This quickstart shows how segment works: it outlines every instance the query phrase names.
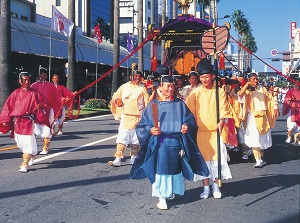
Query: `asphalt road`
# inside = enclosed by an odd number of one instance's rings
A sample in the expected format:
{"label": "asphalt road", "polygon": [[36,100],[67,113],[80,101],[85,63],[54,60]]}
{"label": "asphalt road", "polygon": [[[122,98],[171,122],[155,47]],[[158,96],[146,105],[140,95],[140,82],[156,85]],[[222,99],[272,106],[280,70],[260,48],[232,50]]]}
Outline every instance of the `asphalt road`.
{"label": "asphalt road", "polygon": [[[215,199],[211,196],[207,199],[201,200],[199,195],[202,190],[202,182],[186,182],[186,191],[184,196],[176,196],[175,200],[167,201],[170,209],[166,211],[156,209],[157,198],[151,197],[151,186],[148,180],[134,180],[127,178],[130,170],[128,150],[121,167],[111,167],[106,163],[112,159],[115,149],[115,141],[118,125],[111,115],[102,116],[65,122],[63,135],[54,137],[51,143],[51,152],[46,156],[38,155],[34,164],[28,173],[22,173],[18,171],[22,155],[19,149],[14,148],[15,142],[6,135],[0,135],[0,222],[63,223],[104,222],[117,223],[122,222],[135,223],[208,222],[216,223],[249,222],[260,223],[299,222],[299,192],[300,178],[299,171],[300,147],[285,143],[286,136],[285,117],[279,118],[272,132],[273,140],[273,146],[266,151],[266,160],[268,165],[261,169],[253,169],[253,159],[243,163],[239,152],[231,152],[231,159],[230,168],[234,179],[223,181],[222,199]],[[38,139],[39,149],[42,141]]]}

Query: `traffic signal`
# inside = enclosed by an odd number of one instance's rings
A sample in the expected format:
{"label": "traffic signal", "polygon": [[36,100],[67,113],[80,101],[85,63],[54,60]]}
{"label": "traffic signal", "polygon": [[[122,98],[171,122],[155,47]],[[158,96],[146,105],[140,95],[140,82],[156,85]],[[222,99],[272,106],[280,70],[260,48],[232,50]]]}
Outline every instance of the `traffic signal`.
{"label": "traffic signal", "polygon": [[280,58],[273,58],[270,60],[275,61],[280,61]]}
{"label": "traffic signal", "polygon": [[290,61],[291,57],[290,59],[290,51],[283,51],[283,56],[282,60],[285,61]]}

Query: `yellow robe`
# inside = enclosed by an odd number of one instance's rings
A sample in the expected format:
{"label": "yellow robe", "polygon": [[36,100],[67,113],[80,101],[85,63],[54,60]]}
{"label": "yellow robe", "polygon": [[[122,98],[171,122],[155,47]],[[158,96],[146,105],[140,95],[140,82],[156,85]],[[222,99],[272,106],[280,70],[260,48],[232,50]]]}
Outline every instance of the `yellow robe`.
{"label": "yellow robe", "polygon": [[241,124],[240,124],[242,120],[241,119],[242,105],[238,100],[238,96],[235,92],[233,88],[230,93],[227,97],[227,99],[229,103],[229,108],[232,116],[235,121],[235,126],[238,128],[242,127],[241,126]]}
{"label": "yellow robe", "polygon": [[[119,120],[121,121],[120,125],[126,129],[134,129],[141,119],[141,115],[144,109],[149,102],[149,95],[143,85],[137,85],[130,81],[120,86],[120,87],[113,95],[112,99],[110,103],[111,107],[111,111],[114,116],[115,120]],[[115,103],[115,99],[120,99],[123,103],[123,107],[117,107]]]}
{"label": "yellow robe", "polygon": [[[247,90],[245,93],[245,103],[244,107],[246,111],[251,111],[255,118],[257,128],[260,135],[266,134],[270,128],[274,128],[276,120],[276,117],[274,111],[274,107],[278,107],[278,103],[276,99],[262,86],[257,86],[256,90],[255,91],[251,91]],[[246,128],[246,120],[244,123],[244,127]],[[246,116],[247,118],[247,113],[246,114],[245,112]]]}
{"label": "yellow robe", "polygon": [[[187,100],[187,105],[191,111],[194,115],[197,123],[198,128],[197,137],[197,144],[200,151],[206,161],[212,161],[218,159],[217,152],[217,132],[216,128],[217,124],[216,97],[216,92],[215,85],[213,89],[205,89],[202,85],[192,91]],[[219,110],[220,118],[231,118],[230,112],[228,107],[228,103],[226,99],[226,95],[223,89],[219,88]],[[226,131],[225,133],[224,128],[221,135],[225,144],[228,141]]]}

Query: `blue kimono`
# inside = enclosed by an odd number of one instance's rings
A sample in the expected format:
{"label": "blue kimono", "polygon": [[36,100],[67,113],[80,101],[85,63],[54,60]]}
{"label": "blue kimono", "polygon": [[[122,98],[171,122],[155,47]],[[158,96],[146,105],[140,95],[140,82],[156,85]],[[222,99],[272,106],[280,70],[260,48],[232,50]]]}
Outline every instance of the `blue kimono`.
{"label": "blue kimono", "polygon": [[[152,185],[157,180],[157,176],[171,175],[182,176],[191,181],[193,180],[195,174],[204,176],[208,176],[209,172],[205,162],[195,142],[197,127],[195,119],[193,115],[186,105],[182,100],[175,98],[174,100],[166,101],[153,100],[145,109],[140,122],[136,127],[136,131],[140,144],[141,148],[137,156],[130,172],[130,178],[135,179],[142,179],[147,177]],[[161,134],[157,136],[150,134],[150,130],[154,125],[153,121],[152,104],[156,103],[158,107],[158,115],[160,124]],[[188,131],[185,135],[181,133],[182,124],[188,125]]]}

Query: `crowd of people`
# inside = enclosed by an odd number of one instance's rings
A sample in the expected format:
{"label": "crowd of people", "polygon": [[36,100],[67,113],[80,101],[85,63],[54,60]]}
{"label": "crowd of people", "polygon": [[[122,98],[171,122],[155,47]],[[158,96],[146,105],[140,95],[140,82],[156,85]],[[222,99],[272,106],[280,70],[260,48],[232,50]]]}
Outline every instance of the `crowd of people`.
{"label": "crowd of people", "polygon": [[39,79],[35,82],[31,84],[31,75],[27,72],[21,72],[19,75],[19,82],[21,87],[12,92],[5,103],[0,114],[0,132],[5,133],[11,132],[11,138],[14,138],[18,147],[23,151],[23,161],[20,166],[19,172],[26,173],[34,161],[35,156],[38,152],[36,140],[36,136],[39,136],[43,142],[43,146],[39,154],[43,155],[47,155],[50,147],[50,142],[53,135],[55,126],[59,128],[59,134],[62,134],[62,123],[64,119],[65,112],[64,107],[64,103],[72,99],[73,93],[60,84],[58,75],[54,74],[52,79],[53,83],[47,81],[47,69],[43,68],[39,68]]}
{"label": "crowd of people", "polygon": [[[271,130],[280,114],[278,106],[278,102],[282,102],[284,106],[283,116],[289,113],[288,138],[291,143],[291,134],[295,134],[295,142],[299,143],[300,135],[298,127],[300,123],[298,87],[286,92],[286,96],[280,101],[276,89],[265,87],[259,83],[259,79],[257,73],[249,73],[243,77],[221,78],[216,79],[211,62],[204,57],[188,75],[179,75],[175,72],[171,75],[162,75],[158,80],[158,84],[154,84],[156,80],[152,77],[142,84],[143,74],[141,73],[136,77],[137,72],[133,72],[132,79],[118,90],[114,95],[111,101],[112,112],[120,122],[117,142],[117,149],[114,161],[109,161],[109,165],[119,167],[126,148],[138,148],[130,152],[131,157],[130,162],[132,166],[129,178],[136,179],[148,178],[152,186],[152,196],[160,198],[157,207],[163,210],[168,209],[167,200],[174,199],[175,194],[184,195],[184,178],[193,181],[203,180],[203,190],[199,197],[205,199],[209,197],[212,191],[213,198],[221,198],[222,194],[218,184],[219,180],[226,180],[232,178],[231,172],[228,163],[230,159],[229,150],[241,151],[243,161],[247,160],[252,153],[255,161],[254,168],[261,168],[265,166],[264,151],[272,146]],[[136,120],[130,122],[130,134],[127,128],[124,133],[124,123],[127,115]],[[139,88],[136,95],[131,94],[132,88]],[[126,85],[131,85],[130,90],[124,90]],[[119,143],[123,144],[120,150],[118,147]],[[130,111],[126,106],[131,107],[134,111]]]}
{"label": "crowd of people", "polygon": [[[136,179],[148,178],[152,186],[152,196],[159,198],[158,208],[164,210],[168,209],[167,199],[175,199],[175,194],[183,195],[185,190],[184,179],[192,181],[203,181],[203,190],[199,197],[205,199],[209,197],[212,191],[212,196],[217,199],[221,198],[220,181],[233,178],[228,163],[230,159],[229,150],[241,150],[242,158],[247,160],[252,153],[255,160],[254,168],[261,168],[266,165],[264,158],[264,151],[272,145],[271,131],[279,115],[278,101],[283,103],[282,115],[287,115],[287,138],[286,142],[300,144],[300,119],[299,106],[300,96],[298,84],[286,92],[284,98],[279,98],[276,90],[267,88],[259,84],[259,79],[257,73],[250,73],[244,77],[234,77],[230,79],[216,78],[210,60],[204,58],[186,75],[179,75],[175,72],[171,75],[163,75],[156,79],[152,77],[144,80],[143,73],[136,70],[132,71],[131,80],[124,84],[113,94],[110,104],[110,108],[114,118],[120,122],[118,130],[114,160],[107,162],[111,166],[120,167],[127,148],[129,150],[131,169],[129,178]],[[40,136],[43,141],[43,147],[40,154],[47,155],[54,129],[58,127],[60,135],[65,113],[63,105],[75,95],[63,86],[59,85],[59,75],[53,75],[52,79],[53,83],[47,82],[47,70],[43,68],[39,70],[39,80],[31,85],[30,73],[22,71],[19,76],[21,87],[13,92],[7,100],[0,114],[0,131],[4,133],[11,131],[11,135],[23,153],[23,161],[20,167],[19,172],[27,172],[35,157],[38,152],[36,140],[36,136]]]}

